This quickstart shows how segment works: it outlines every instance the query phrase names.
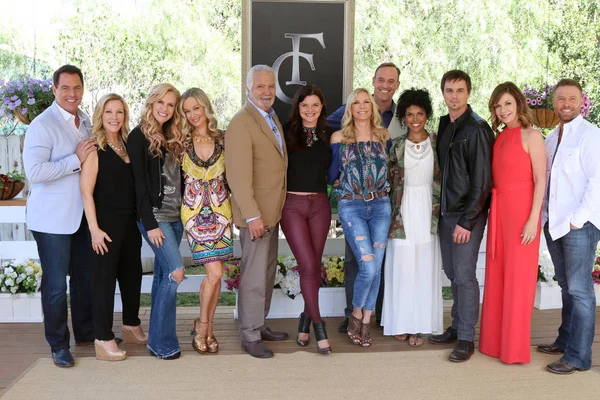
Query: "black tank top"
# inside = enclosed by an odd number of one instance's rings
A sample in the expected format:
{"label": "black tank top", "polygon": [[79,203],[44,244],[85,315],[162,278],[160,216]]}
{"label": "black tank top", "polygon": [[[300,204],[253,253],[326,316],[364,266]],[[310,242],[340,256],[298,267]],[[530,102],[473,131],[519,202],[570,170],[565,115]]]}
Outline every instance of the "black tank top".
{"label": "black tank top", "polygon": [[100,211],[109,211],[121,215],[135,213],[135,198],[133,174],[131,164],[124,161],[107,145],[104,150],[98,149],[98,173],[94,193],[94,197],[96,208]]}

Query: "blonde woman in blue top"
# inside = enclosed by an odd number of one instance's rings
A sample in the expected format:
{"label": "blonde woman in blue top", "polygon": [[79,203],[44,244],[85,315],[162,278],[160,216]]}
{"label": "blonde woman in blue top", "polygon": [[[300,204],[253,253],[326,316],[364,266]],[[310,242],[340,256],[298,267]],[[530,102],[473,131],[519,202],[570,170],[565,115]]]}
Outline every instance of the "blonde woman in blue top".
{"label": "blonde woman in blue top", "polygon": [[342,129],[331,136],[332,162],[327,174],[329,183],[340,180],[336,190],[338,205],[338,213],[346,236],[359,265],[359,271],[354,285],[353,310],[349,320],[348,335],[351,341],[364,347],[370,346],[372,342],[370,335],[370,319],[374,310],[379,287],[381,270],[391,219],[391,207],[389,198],[388,167],[387,149],[391,143],[388,131],[381,126],[381,118],[378,108],[369,92],[365,88],[354,89],[347,99],[347,105],[342,121]]}

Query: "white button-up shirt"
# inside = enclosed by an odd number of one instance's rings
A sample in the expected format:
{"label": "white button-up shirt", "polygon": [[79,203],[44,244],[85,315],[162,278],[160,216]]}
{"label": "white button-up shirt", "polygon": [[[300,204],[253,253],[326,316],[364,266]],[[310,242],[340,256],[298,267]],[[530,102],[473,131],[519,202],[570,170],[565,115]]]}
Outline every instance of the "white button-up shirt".
{"label": "white button-up shirt", "polygon": [[557,240],[567,234],[570,230],[570,224],[579,228],[589,221],[600,229],[600,129],[579,116],[563,126],[562,142],[558,146],[558,139],[560,126],[554,129],[546,139],[545,144],[547,156],[547,164],[546,179],[550,187],[544,200],[542,219],[543,224],[548,223],[549,232],[553,240]]}
{"label": "white button-up shirt", "polygon": [[79,127],[76,126],[75,121],[75,116],[62,108],[57,102],[56,105],[61,114],[64,118],[71,128],[72,133],[76,138],[78,142],[80,142],[85,139],[89,137],[89,120],[86,114],[78,108],[77,112],[79,119]]}

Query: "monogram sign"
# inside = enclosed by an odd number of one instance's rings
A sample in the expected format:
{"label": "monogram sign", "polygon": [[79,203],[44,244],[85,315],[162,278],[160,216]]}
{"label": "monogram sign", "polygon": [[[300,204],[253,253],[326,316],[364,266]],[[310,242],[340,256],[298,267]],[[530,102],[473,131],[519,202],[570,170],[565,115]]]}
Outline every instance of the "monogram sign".
{"label": "monogram sign", "polygon": [[292,100],[297,90],[304,85],[311,84],[318,85],[324,93],[328,114],[343,104],[344,86],[344,36],[345,30],[344,17],[345,4],[341,2],[273,2],[251,1],[252,24],[251,37],[251,60],[250,65],[265,64],[272,66],[277,78],[276,99],[274,108],[281,121],[285,123],[289,118]]}

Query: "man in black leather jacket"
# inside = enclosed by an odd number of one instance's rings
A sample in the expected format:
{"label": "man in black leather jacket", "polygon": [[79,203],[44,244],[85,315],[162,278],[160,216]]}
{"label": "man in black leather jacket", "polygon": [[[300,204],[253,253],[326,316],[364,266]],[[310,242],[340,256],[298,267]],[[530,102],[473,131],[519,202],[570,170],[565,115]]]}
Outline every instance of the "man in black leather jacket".
{"label": "man in black leather jacket", "polygon": [[442,175],[439,231],[444,271],[450,281],[453,296],[452,317],[452,326],[447,328],[443,334],[430,336],[429,341],[435,344],[445,344],[458,340],[455,348],[449,357],[449,361],[460,362],[469,360],[474,351],[475,326],[478,320],[480,291],[476,275],[477,258],[487,218],[490,195],[492,187],[491,166],[494,134],[487,122],[477,115],[467,103],[471,89],[470,76],[463,71],[453,70],[444,74],[441,84],[442,93],[450,113],[440,119],[437,148]]}

